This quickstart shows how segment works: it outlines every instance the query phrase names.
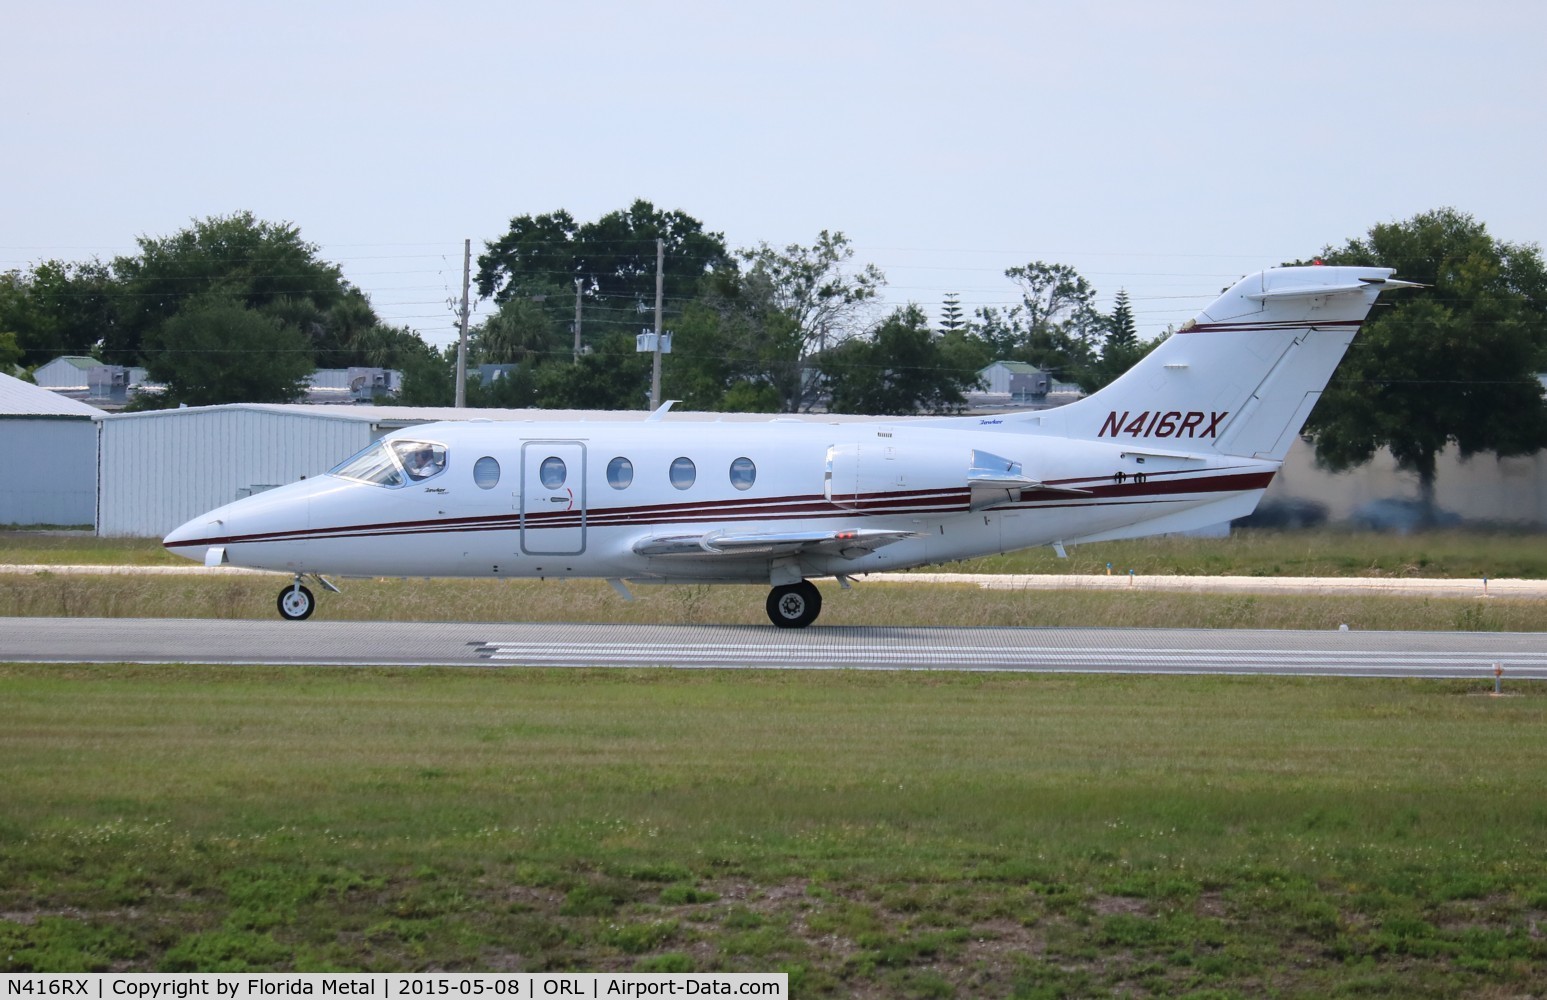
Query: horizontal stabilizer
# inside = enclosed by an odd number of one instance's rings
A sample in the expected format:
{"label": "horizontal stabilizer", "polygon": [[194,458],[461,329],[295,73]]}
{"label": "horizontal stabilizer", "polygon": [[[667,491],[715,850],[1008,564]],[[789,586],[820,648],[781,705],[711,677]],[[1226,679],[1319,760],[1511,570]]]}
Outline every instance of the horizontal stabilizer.
{"label": "horizontal stabilizer", "polygon": [[1329,285],[1312,285],[1294,286],[1244,293],[1245,298],[1257,301],[1316,298],[1344,294],[1360,293],[1376,287],[1383,291],[1395,288],[1424,287],[1420,284],[1389,278],[1361,278],[1358,282]]}

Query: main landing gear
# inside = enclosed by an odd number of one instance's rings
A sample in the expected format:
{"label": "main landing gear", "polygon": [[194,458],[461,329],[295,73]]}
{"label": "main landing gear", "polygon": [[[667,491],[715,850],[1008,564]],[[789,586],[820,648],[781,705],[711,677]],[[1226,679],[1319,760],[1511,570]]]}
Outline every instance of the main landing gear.
{"label": "main landing gear", "polygon": [[[308,619],[316,608],[316,601],[311,590],[302,584],[302,576],[297,574],[292,584],[279,592],[277,603],[279,613],[285,620],[298,621]],[[328,591],[338,593],[339,589],[329,581],[317,574],[313,574],[313,578]]]}
{"label": "main landing gear", "polygon": [[778,586],[773,588],[767,599],[766,608],[769,617],[774,625],[783,628],[803,628],[815,621],[821,610],[822,599],[818,587],[806,580],[797,583]]}

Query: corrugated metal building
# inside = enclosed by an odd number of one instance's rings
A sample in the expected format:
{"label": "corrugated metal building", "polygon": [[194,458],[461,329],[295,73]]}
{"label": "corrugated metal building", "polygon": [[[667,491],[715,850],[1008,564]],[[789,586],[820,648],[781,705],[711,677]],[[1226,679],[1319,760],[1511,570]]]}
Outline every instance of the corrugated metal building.
{"label": "corrugated metal building", "polygon": [[103,364],[99,359],[81,356],[60,356],[40,366],[31,374],[37,385],[52,389],[85,389],[88,385],[87,371]]}
{"label": "corrugated metal building", "polygon": [[231,404],[108,415],[101,417],[101,464],[99,482],[98,534],[109,536],[159,537],[193,517],[244,496],[307,476],[319,475],[389,431],[439,417],[440,411],[428,409],[288,404]]}
{"label": "corrugated metal building", "polygon": [[1035,396],[1046,396],[1052,388],[1052,380],[1048,373],[1029,363],[1013,361],[996,361],[978,372],[986,391],[992,393],[1009,394],[1015,401],[1020,402]]}
{"label": "corrugated metal building", "polygon": [[[0,477],[0,524],[78,526],[95,524],[98,432],[95,420],[103,415],[96,408],[0,373],[0,450],[10,474]],[[23,465],[27,471],[20,475],[16,470]]]}

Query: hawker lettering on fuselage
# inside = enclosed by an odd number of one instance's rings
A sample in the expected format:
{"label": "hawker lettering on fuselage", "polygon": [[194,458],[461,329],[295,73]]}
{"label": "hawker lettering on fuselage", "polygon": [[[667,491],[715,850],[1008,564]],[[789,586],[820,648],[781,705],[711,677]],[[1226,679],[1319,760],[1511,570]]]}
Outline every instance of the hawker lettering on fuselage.
{"label": "hawker lettering on fuselage", "polygon": [[306,578],[336,590],[324,576],[603,577],[625,598],[633,584],[759,583],[770,588],[765,607],[776,626],[801,628],[816,619],[822,598],[812,579],[854,577],[1041,545],[1064,545],[1210,527],[1250,513],[1279,468],[1294,436],[1381,290],[1407,286],[1375,267],[1298,267],[1265,271],[1242,279],[1112,384],[1085,399],[1051,410],[991,416],[838,420],[826,417],[730,418],[669,413],[669,402],[650,416],[603,414],[581,421],[452,420],[397,429],[331,470],[227,505],[182,525],[164,539],[168,549],[211,566],[232,565],[282,571],[294,577],[277,598],[281,615],[293,621],[310,617],[316,603]]}

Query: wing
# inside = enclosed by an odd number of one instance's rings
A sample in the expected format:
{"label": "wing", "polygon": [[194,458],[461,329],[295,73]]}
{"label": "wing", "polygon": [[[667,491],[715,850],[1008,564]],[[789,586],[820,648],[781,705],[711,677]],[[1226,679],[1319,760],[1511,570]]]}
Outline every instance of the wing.
{"label": "wing", "polygon": [[908,538],[921,536],[921,532],[878,529],[844,529],[783,532],[730,532],[718,531],[696,534],[650,536],[635,543],[633,552],[645,556],[705,557],[749,557],[782,556],[800,553],[836,554],[848,558],[857,558],[885,545]]}

